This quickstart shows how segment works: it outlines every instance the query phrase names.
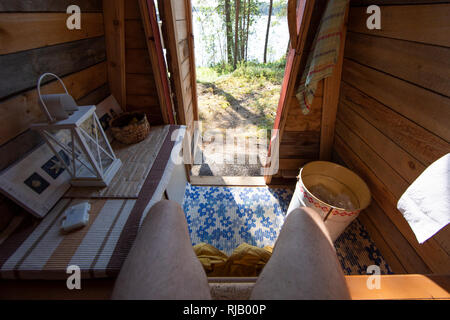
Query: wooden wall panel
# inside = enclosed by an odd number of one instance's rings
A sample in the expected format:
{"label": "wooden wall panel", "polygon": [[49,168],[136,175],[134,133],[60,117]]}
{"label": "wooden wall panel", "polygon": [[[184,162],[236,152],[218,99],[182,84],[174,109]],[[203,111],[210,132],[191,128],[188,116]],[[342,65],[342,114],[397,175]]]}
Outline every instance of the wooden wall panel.
{"label": "wooden wall panel", "polygon": [[[450,44],[448,36],[450,4],[413,4],[418,1],[395,1],[403,6],[386,5],[381,7],[382,17],[382,30],[368,30],[365,26],[367,15],[363,6],[350,8],[349,29],[346,46],[339,106],[336,124],[334,152],[337,158],[361,176],[368,184],[373,196],[372,204],[361,216],[361,220],[369,230],[386,259],[398,272],[415,273],[450,273],[450,228],[445,228],[423,244],[418,243],[409,225],[396,207],[398,200],[409,185],[433,162],[450,151],[450,104],[448,79],[450,75]],[[366,3],[362,0],[351,2],[357,5]]]}
{"label": "wooden wall panel", "polygon": [[143,74],[151,74],[153,73],[151,64],[146,49],[126,49],[126,73]]}
{"label": "wooden wall panel", "polygon": [[103,0],[104,21],[106,36],[106,46],[108,61],[108,81],[111,92],[123,110],[126,110],[126,88],[125,65],[125,27],[124,15],[125,9],[124,0]]}
{"label": "wooden wall panel", "polygon": [[436,45],[450,47],[450,37],[447,36],[450,32],[450,27],[448,23],[448,18],[450,15],[450,7],[446,4],[432,4],[428,5],[419,5],[383,6],[381,12],[382,29],[378,30],[369,30],[366,25],[367,16],[366,11],[366,7],[359,7],[351,8],[349,17],[348,30],[355,32],[391,38]]}
{"label": "wooden wall panel", "polygon": [[313,131],[293,132],[285,131],[283,137],[283,141],[280,145],[280,159],[318,159],[320,137],[320,132]]}
{"label": "wooden wall panel", "polygon": [[153,92],[155,92],[156,88],[155,84],[153,80],[150,75],[144,74],[135,74],[127,73],[126,76],[127,86],[127,95],[139,95],[146,96]]}
{"label": "wooden wall panel", "polygon": [[323,81],[320,81],[316,91],[314,99],[312,104],[310,113],[306,115],[303,114],[298,100],[295,95],[291,97],[291,106],[289,109],[289,114],[285,126],[285,131],[315,131],[319,132],[321,128],[322,109],[323,93]]}
{"label": "wooden wall panel", "polygon": [[352,6],[365,6],[367,9],[367,6],[374,5],[397,5],[410,4],[408,5],[415,4],[429,4],[444,3],[448,3],[448,0],[351,0],[351,2],[350,2]]}
{"label": "wooden wall panel", "polygon": [[373,126],[350,107],[349,107],[343,99],[340,104],[338,120],[342,123],[346,124],[368,145],[383,155],[383,159],[390,163],[396,171],[410,183],[412,183],[423,171],[425,167],[422,163],[400,147],[396,143]]}
{"label": "wooden wall panel", "polygon": [[[349,106],[395,143],[411,154],[426,167],[449,151],[449,143],[412,121],[404,117],[399,117],[397,112],[387,106],[382,104],[373,98],[346,83],[345,78],[341,88],[341,100],[345,101],[345,104]],[[420,113],[427,113],[425,110]]]}
{"label": "wooden wall panel", "polygon": [[0,3],[0,12],[66,12],[68,6],[73,5],[78,5],[82,12],[102,12],[102,0],[24,0],[20,1],[14,0],[2,0]]}
{"label": "wooden wall panel", "polygon": [[350,60],[346,60],[343,72],[343,80],[353,86],[358,88],[378,101],[430,131],[438,135],[447,141],[450,141],[450,109],[450,100],[446,97],[387,74],[365,66]]}
{"label": "wooden wall panel", "polygon": [[126,36],[125,40],[126,48],[129,49],[139,49],[146,50],[147,48],[144,32],[140,19],[138,20],[125,20],[125,32]]}
{"label": "wooden wall panel", "polygon": [[[0,68],[2,75],[2,84],[0,87],[0,99],[8,97],[36,86],[39,77],[42,73],[49,72],[55,73],[59,76],[64,76],[75,72],[106,60],[105,41],[104,37],[95,38],[66,43],[55,46],[44,47],[5,55],[0,55]],[[44,79],[43,83],[53,80],[51,77]]]}
{"label": "wooden wall panel", "polygon": [[450,84],[449,86],[450,73],[449,48],[407,41],[373,36],[351,32],[347,36],[349,40],[346,49],[346,57],[359,63],[382,72],[386,72],[396,77],[403,79],[432,91],[434,91],[443,95],[450,96]]}
{"label": "wooden wall panel", "polygon": [[101,36],[104,34],[103,23],[103,13],[82,13],[81,30],[69,30],[66,26],[66,22],[68,15],[64,13],[0,13],[0,54],[5,54],[72,41]]}
{"label": "wooden wall panel", "polygon": [[[125,58],[126,64],[125,68],[126,78],[126,107],[128,111],[137,111],[146,113],[148,120],[151,125],[159,125],[165,123],[162,115],[157,93],[156,85],[147,45],[146,36],[142,19],[138,0],[126,0],[125,4]],[[149,37],[153,37],[150,32]]]}

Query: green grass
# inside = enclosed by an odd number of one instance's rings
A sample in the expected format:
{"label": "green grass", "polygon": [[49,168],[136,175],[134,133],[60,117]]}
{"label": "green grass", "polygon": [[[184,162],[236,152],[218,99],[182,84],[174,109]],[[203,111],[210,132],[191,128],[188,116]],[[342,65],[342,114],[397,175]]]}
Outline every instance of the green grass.
{"label": "green grass", "polygon": [[215,69],[208,67],[197,67],[196,71],[197,81],[197,82],[204,83],[212,83],[216,81],[218,79],[219,75]]}
{"label": "green grass", "polygon": [[[234,70],[228,65],[219,65],[208,67],[201,67],[197,68],[197,82],[201,83],[205,88],[202,94],[208,95],[208,102],[204,103],[199,106],[200,118],[214,120],[216,114],[224,113],[233,114],[236,106],[240,106],[250,111],[252,115],[249,119],[257,129],[272,129],[276,114],[282,81],[284,76],[285,60],[281,60],[276,62],[264,64],[252,62],[242,63]],[[210,123],[211,126],[220,125],[215,123]]]}

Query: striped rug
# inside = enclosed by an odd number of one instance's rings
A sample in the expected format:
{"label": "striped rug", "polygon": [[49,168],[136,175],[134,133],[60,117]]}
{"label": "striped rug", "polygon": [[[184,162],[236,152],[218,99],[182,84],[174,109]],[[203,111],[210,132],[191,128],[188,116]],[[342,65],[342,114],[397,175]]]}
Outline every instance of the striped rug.
{"label": "striped rug", "polygon": [[[83,279],[94,278],[113,277],[117,275],[135,239],[145,215],[151,206],[162,198],[171,177],[174,164],[170,159],[172,151],[181,146],[181,139],[184,135],[184,127],[176,126],[170,126],[160,138],[163,142],[150,168],[146,169],[144,182],[139,181],[139,190],[125,198],[120,194],[113,197],[103,198],[97,198],[97,193],[91,198],[63,198],[55,206],[41,221],[32,220],[28,217],[24,219],[19,217],[13,219],[8,227],[0,233],[0,279],[42,279],[46,280],[67,279],[66,270],[68,266],[75,265],[79,267]],[[87,200],[91,206],[88,225],[75,232],[64,234],[60,231],[65,209]],[[178,129],[177,139],[173,140],[172,134]],[[128,162],[124,162],[125,170]]]}

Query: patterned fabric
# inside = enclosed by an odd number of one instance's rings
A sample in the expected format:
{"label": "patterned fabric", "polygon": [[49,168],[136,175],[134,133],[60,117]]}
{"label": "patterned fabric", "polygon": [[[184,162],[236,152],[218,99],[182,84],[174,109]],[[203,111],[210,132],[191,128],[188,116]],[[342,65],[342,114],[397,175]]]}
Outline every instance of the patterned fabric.
{"label": "patterned fabric", "polygon": [[319,27],[319,32],[317,33],[312,46],[313,49],[308,57],[307,62],[296,96],[299,101],[303,114],[308,114],[311,108],[317,86],[319,81],[332,75],[333,70],[338,58],[346,8],[348,4],[349,0],[333,0],[329,1]]}
{"label": "patterned fabric", "polygon": [[366,274],[368,265],[379,265],[381,274],[391,274],[393,273],[388,264],[384,259],[375,244],[371,239],[370,236],[364,226],[360,223],[359,219],[355,219],[347,228],[335,242],[335,246],[338,257],[345,274],[347,275]]}
{"label": "patterned fabric", "polygon": [[[188,185],[186,191],[183,207],[187,219],[189,232],[191,237],[192,244],[207,243],[230,255],[240,244],[245,243],[260,247],[273,246],[278,236],[285,219],[285,215],[293,193],[292,189],[260,187],[205,187]],[[335,242],[337,253],[345,274],[366,274],[367,266],[377,264],[380,268],[382,274],[392,273],[388,265],[365,229],[357,218]]]}
{"label": "patterned fabric", "polygon": [[244,242],[259,247],[272,246],[275,241],[284,222],[284,214],[287,209],[293,191],[286,189],[271,189],[267,187],[203,187],[188,185],[185,196],[184,207],[193,246],[202,242],[210,244],[230,255],[234,249]]}

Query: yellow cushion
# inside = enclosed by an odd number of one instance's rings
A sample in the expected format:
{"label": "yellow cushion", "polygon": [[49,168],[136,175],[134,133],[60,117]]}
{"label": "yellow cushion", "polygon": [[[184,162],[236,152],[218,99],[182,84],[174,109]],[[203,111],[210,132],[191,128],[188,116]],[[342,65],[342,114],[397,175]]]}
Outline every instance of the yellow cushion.
{"label": "yellow cushion", "polygon": [[215,277],[251,277],[258,276],[261,271],[271,256],[273,247],[268,246],[261,248],[244,243],[238,246],[229,257],[221,251],[211,245],[205,243],[201,243],[194,246],[194,251],[202,264],[208,276]]}

